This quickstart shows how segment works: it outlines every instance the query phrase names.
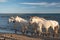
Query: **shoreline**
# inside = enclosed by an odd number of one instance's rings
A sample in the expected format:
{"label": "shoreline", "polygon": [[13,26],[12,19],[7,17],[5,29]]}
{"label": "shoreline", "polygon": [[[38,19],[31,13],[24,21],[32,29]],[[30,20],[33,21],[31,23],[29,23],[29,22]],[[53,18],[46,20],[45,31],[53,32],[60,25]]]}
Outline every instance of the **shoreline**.
{"label": "shoreline", "polygon": [[44,36],[40,37],[35,37],[26,35],[18,34],[6,33],[0,33],[0,40],[4,39],[2,40],[6,39],[4,40],[60,40],[60,37],[53,37],[55,38],[51,37],[42,37]]}

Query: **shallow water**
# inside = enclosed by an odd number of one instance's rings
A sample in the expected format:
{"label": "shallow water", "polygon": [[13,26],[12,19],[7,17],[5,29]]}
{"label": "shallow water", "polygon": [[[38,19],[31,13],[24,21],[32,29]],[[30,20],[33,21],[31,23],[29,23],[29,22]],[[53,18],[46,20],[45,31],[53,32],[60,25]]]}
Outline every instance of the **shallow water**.
{"label": "shallow water", "polygon": [[12,30],[13,31],[9,30],[1,30],[0,28],[0,33],[16,33]]}

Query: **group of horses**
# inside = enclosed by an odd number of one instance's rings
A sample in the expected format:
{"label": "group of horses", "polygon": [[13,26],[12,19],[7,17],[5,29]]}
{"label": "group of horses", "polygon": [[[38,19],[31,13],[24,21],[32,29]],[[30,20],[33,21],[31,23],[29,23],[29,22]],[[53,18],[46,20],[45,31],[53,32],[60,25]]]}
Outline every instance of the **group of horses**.
{"label": "group of horses", "polygon": [[[33,16],[29,18],[31,19],[27,20],[21,17],[17,16],[15,17],[10,17],[9,19],[9,23],[12,22],[16,24],[19,23],[19,24],[21,28],[22,26],[21,31],[24,35],[24,33],[28,33],[29,27],[33,28],[30,30],[31,34],[36,34],[34,35],[38,34],[36,35],[41,35],[42,32],[43,34],[42,28],[45,28],[46,29],[46,33],[49,33],[49,31],[48,31],[50,27],[51,27],[56,34],[58,34],[59,25],[58,21],[52,20],[48,20],[44,18],[36,16]],[[16,25],[16,27],[17,27],[17,26]],[[33,32],[32,33],[32,31],[33,31]]]}

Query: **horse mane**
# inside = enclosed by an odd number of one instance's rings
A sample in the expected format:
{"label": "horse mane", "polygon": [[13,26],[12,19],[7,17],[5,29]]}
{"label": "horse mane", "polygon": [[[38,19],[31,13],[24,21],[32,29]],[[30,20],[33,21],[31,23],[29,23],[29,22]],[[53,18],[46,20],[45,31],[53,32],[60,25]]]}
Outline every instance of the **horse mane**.
{"label": "horse mane", "polygon": [[26,21],[26,22],[28,21],[22,18],[23,17],[16,16],[15,18],[19,17],[18,18],[22,20],[20,21]]}
{"label": "horse mane", "polygon": [[41,17],[35,16],[31,17],[33,18],[40,19],[45,21],[46,19]]}
{"label": "horse mane", "polygon": [[14,16],[10,17],[12,19],[15,17],[12,17]]}
{"label": "horse mane", "polygon": [[47,20],[44,18],[39,18],[42,19],[43,21]]}

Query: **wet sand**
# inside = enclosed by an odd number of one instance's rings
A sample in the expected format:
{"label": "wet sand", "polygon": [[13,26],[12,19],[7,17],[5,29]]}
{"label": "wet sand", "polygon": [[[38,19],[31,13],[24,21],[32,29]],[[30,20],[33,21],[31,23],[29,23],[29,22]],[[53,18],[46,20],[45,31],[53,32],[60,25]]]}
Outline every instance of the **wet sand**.
{"label": "wet sand", "polygon": [[4,33],[0,33],[0,40],[60,40],[59,36],[58,38],[53,37],[55,38],[51,37],[43,37],[45,36],[38,37],[25,35],[17,34],[12,34]]}
{"label": "wet sand", "polygon": [[0,40],[43,40],[41,38],[37,38],[29,36],[16,34],[0,34]]}

